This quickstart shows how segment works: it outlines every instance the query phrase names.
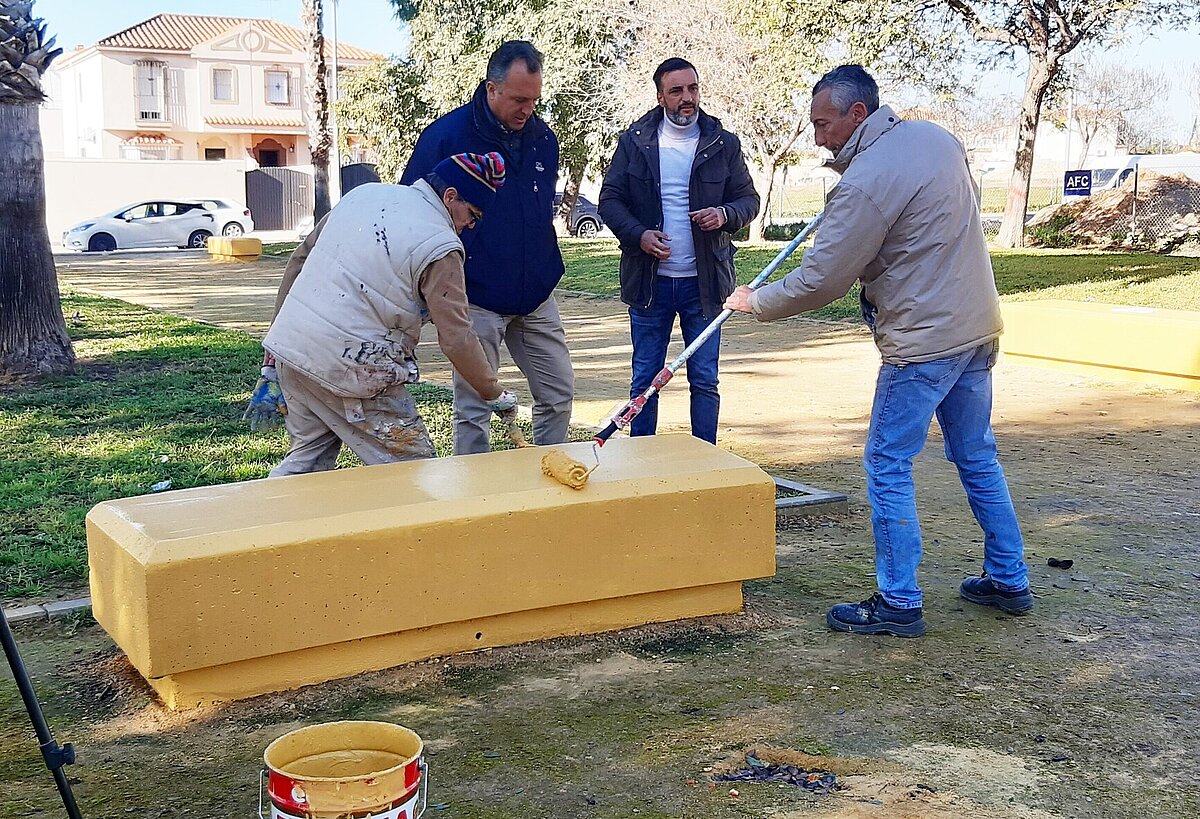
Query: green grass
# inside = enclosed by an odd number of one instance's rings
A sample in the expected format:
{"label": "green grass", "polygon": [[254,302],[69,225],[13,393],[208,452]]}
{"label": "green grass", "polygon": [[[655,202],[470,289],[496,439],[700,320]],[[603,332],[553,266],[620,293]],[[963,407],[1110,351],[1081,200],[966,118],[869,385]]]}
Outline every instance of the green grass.
{"label": "green grass", "polygon": [[[1030,249],[1017,251],[993,250],[992,258],[998,290],[1005,300],[1063,299],[1200,311],[1200,258],[1142,254],[1123,254],[1095,251]],[[619,293],[619,247],[610,239],[587,241],[566,238],[560,242],[567,269],[560,286],[564,289],[616,297]],[[748,283],[783,248],[783,242],[763,245],[741,245],[735,257],[738,283]],[[812,315],[830,319],[855,319],[859,314],[857,285],[849,294]],[[268,244],[263,253],[286,256],[295,248],[295,243]],[[798,265],[804,253],[798,250],[775,276],[779,277]]]}
{"label": "green grass", "polygon": [[[261,362],[261,346],[249,336],[159,313],[116,300],[66,292],[62,303],[69,325],[79,362],[76,375],[46,380],[24,389],[0,389],[0,434],[6,453],[0,466],[0,593],[19,596],[37,594],[49,586],[79,586],[87,577],[84,519],[91,506],[106,500],[151,492],[152,485],[169,479],[173,489],[261,478],[286,454],[287,438],[283,429],[251,434],[240,419]],[[451,450],[451,391],[423,384],[411,389],[440,455]],[[493,425],[493,447],[504,448],[500,427]],[[342,464],[359,463],[355,457],[344,450]]]}
{"label": "green grass", "polygon": [[[1096,252],[1043,250],[997,251],[991,253],[998,291],[1005,300],[1066,299],[1200,311],[1200,258]],[[614,296],[619,292],[618,274],[619,250],[612,240],[583,241],[569,240],[562,243],[567,270],[561,285],[565,289]],[[747,283],[776,256],[783,244],[741,246],[735,257],[738,283]],[[847,295],[812,315],[831,319],[853,319],[859,315],[857,285]],[[777,278],[800,264],[803,251],[798,251],[782,266]]]}

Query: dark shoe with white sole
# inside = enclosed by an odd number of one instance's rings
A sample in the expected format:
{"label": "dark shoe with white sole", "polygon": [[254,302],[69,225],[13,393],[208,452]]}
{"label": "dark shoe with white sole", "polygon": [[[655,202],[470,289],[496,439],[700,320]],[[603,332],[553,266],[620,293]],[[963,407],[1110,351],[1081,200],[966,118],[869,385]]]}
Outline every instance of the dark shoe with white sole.
{"label": "dark shoe with white sole", "polygon": [[1034,595],[1029,587],[1015,591],[1004,590],[996,586],[988,576],[985,574],[979,577],[966,578],[960,586],[960,597],[977,604],[997,607],[1009,614],[1023,616],[1034,608]]}
{"label": "dark shoe with white sole", "polygon": [[890,606],[878,592],[859,604],[847,603],[832,606],[827,615],[827,622],[830,628],[843,632],[868,635],[881,634],[903,637],[919,637],[925,632],[926,624],[922,616],[922,608],[901,609]]}

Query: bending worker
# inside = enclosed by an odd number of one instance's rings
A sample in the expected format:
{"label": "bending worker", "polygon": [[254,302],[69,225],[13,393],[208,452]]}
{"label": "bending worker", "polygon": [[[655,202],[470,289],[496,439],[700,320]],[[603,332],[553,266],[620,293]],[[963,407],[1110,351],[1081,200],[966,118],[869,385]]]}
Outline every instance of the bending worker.
{"label": "bending worker", "polygon": [[943,431],[946,457],[955,464],[974,516],[984,533],[983,576],[964,579],[959,594],[968,601],[1019,615],[1033,609],[1022,536],[991,429],[992,377],[1002,326],[997,291],[964,149],[955,137],[934,123],[902,120],[891,108],[879,105],[877,83],[858,65],[843,65],[824,75],[814,87],[810,113],[817,144],[835,154],[830,166],[843,174],[827,203],[825,220],[802,264],[783,279],[754,291],[739,286],[725,303],[728,308],[753,313],[761,320],[773,320],[820,308],[845,295],[856,280],[861,281],[862,310],[882,357],[864,455],[875,545],[878,591],[862,602],[835,605],[827,614],[827,624],[837,631],[917,637],[925,630],[917,571],[923,553],[912,471],[912,459],[922,450],[934,415]]}
{"label": "bending worker", "polygon": [[372,183],[356,187],[321,221],[289,260],[276,302],[276,315],[263,345],[272,361],[286,404],[286,426],[292,443],[285,460],[270,473],[272,477],[333,469],[343,442],[368,465],[435,456],[433,444],[406,386],[419,380],[415,351],[424,320],[436,325],[439,346],[459,374],[483,397],[490,412],[504,413],[516,409],[516,394],[500,387],[496,374],[471,326],[464,282],[464,249],[458,234],[481,219],[504,181],[504,163],[499,154],[457,154],[438,163],[428,175],[409,186]]}

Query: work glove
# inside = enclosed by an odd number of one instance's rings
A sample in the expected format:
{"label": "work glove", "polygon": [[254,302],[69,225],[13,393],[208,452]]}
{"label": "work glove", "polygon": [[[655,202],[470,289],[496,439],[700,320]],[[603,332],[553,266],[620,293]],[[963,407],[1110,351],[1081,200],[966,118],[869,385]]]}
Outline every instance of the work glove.
{"label": "work glove", "polygon": [[518,398],[515,392],[511,390],[504,389],[497,398],[490,400],[486,402],[488,409],[497,414],[503,416],[504,413],[515,410],[518,404]]}
{"label": "work glove", "polygon": [[287,406],[279,383],[275,366],[262,366],[261,374],[254,388],[248,406],[241,420],[249,422],[250,430],[255,431],[272,429],[282,422],[287,413]]}

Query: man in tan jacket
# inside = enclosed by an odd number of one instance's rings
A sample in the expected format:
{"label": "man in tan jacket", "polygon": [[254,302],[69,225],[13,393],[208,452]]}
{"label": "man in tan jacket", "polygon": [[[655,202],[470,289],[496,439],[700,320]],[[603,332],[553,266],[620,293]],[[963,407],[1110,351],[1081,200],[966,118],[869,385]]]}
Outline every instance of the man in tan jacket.
{"label": "man in tan jacket", "polygon": [[405,385],[420,379],[415,351],[423,323],[431,320],[437,328],[439,346],[455,368],[486,401],[490,410],[500,413],[515,409],[516,395],[502,388],[470,324],[463,271],[464,250],[458,233],[482,219],[504,179],[504,163],[499,154],[458,154],[440,162],[432,172],[412,185],[368,184],[353,189],[315,228],[289,259],[276,301],[276,314],[265,340],[264,380],[275,371],[286,405],[286,424],[292,445],[284,461],[270,473],[272,477],[333,469],[343,442],[368,465],[434,456],[433,444]]}
{"label": "man in tan jacket", "polygon": [[970,601],[1021,615],[1034,607],[1023,556],[1023,539],[997,453],[991,425],[992,373],[1002,327],[998,297],[965,153],[957,138],[933,123],[901,120],[888,106],[879,107],[876,82],[858,65],[843,65],[824,75],[814,88],[811,113],[816,142],[836,155],[828,165],[843,174],[827,202],[825,219],[802,264],[783,279],[754,291],[742,285],[724,305],[768,321],[816,309],[844,296],[855,282],[860,281],[862,310],[882,356],[864,459],[875,543],[878,591],[862,603],[835,605],[826,616],[829,626],[839,631],[917,637],[925,630],[917,571],[922,552],[911,460],[922,450],[934,415],[943,429],[946,457],[956,465],[972,510],[985,535],[983,576],[963,580],[959,594]]}

